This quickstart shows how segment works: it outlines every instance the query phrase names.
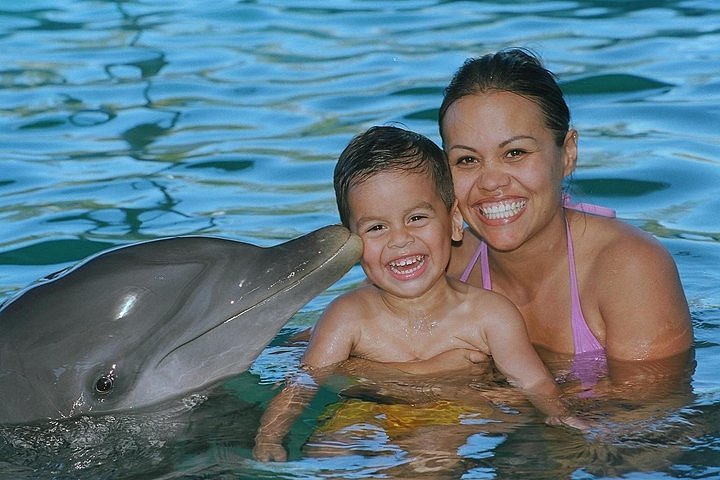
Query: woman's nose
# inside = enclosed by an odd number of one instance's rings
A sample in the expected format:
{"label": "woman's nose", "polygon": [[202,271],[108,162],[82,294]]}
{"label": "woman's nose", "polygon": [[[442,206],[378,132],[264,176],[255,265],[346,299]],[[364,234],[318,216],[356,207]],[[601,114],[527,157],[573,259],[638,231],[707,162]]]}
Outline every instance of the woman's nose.
{"label": "woman's nose", "polygon": [[489,192],[493,192],[502,188],[510,183],[510,176],[505,170],[502,165],[500,165],[489,163],[479,172],[477,183],[480,188]]}

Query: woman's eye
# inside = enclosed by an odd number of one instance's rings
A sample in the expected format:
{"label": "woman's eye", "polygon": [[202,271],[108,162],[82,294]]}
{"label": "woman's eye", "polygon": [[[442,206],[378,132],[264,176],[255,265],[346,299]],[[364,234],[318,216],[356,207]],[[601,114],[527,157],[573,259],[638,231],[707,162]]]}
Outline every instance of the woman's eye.
{"label": "woman's eye", "polygon": [[526,152],[524,150],[516,149],[512,149],[514,150],[510,150],[505,157],[511,160],[516,160],[523,156]]}
{"label": "woman's eye", "polygon": [[371,226],[365,231],[370,232],[376,232],[380,231],[384,228],[383,225],[375,225]]}
{"label": "woman's eye", "polygon": [[414,215],[409,218],[410,222],[417,222],[427,218],[425,215]]}
{"label": "woman's eye", "polygon": [[477,159],[473,157],[469,156],[465,156],[457,159],[456,164],[459,165],[467,165],[477,163]]}

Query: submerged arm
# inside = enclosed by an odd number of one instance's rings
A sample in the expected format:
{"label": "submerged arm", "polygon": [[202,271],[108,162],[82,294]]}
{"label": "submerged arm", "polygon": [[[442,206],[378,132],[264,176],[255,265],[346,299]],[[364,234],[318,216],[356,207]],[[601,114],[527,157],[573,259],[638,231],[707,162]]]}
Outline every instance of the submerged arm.
{"label": "submerged arm", "polygon": [[510,383],[521,390],[525,394],[535,407],[547,416],[547,424],[562,424],[583,430],[588,428],[584,422],[572,416],[568,411],[561,399],[561,392],[547,368],[540,358],[530,341],[522,317],[516,307],[506,309],[507,314],[500,316],[490,325],[485,328],[486,341],[498,370],[505,375]]}
{"label": "submerged arm", "polygon": [[260,425],[256,434],[253,455],[257,460],[265,462],[270,461],[287,461],[287,453],[282,444],[283,439],[289,432],[294,422],[302,413],[317,392],[318,384],[309,372],[301,372],[294,378],[289,380],[284,389],[276,396],[272,400],[261,418]]}
{"label": "submerged arm", "polygon": [[335,366],[349,357],[353,347],[355,335],[352,322],[343,321],[343,308],[344,302],[340,296],[326,310],[314,328],[307,348],[302,360],[304,368],[297,376],[290,380],[284,389],[273,399],[261,418],[261,423],[255,439],[254,457],[261,461],[286,461],[287,454],[281,442],[290,430],[294,422],[302,413],[317,392],[318,388],[334,370]]}

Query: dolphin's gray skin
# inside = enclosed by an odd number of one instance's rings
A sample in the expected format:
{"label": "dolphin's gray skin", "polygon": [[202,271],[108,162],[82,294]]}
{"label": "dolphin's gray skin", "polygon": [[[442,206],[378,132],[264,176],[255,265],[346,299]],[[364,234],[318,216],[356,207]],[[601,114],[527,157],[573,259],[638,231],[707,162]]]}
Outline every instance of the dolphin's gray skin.
{"label": "dolphin's gray skin", "polygon": [[203,389],[246,370],[291,316],[311,299],[342,277],[361,256],[361,240],[341,226],[329,226],[288,242],[268,248],[213,237],[177,237],[136,244],[101,253],[68,270],[39,282],[0,308],[0,424],[27,423],[36,420],[137,409]]}

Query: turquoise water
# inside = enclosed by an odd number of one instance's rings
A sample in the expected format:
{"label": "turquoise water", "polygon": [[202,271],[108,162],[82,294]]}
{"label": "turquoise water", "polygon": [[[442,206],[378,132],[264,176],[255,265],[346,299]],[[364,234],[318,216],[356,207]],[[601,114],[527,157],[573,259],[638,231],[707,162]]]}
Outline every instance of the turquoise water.
{"label": "turquoise water", "polygon": [[[692,394],[652,405],[623,424],[618,404],[605,413],[619,433],[609,440],[586,439],[532,422],[499,433],[481,422],[454,435],[464,435],[456,451],[463,468],[435,465],[426,478],[720,478],[720,348],[717,333],[720,323],[720,7],[715,0],[677,1],[621,1],[484,2],[427,0],[385,1],[92,1],[6,0],[0,7],[0,229],[0,297],[7,297],[30,282],[108,247],[157,237],[186,234],[218,235],[269,246],[337,221],[331,182],[334,160],[351,136],[371,125],[398,121],[437,140],[436,113],[444,86],[465,57],[515,45],[531,47],[559,74],[581,136],[581,155],[574,183],[580,198],[617,209],[619,217],[656,235],[676,257],[695,324],[697,367],[691,377]],[[263,405],[276,392],[271,386],[296,365],[301,349],[283,342],[290,334],[311,324],[329,301],[362,277],[356,269],[306,306],[251,369],[197,409],[191,419],[147,427],[149,419],[99,419],[20,432],[0,431],[0,478],[410,478],[396,473],[412,462],[409,454],[382,435],[365,435],[343,447],[342,454],[312,456],[301,450],[325,404],[335,401],[334,393],[324,390],[290,436],[290,463],[263,465],[251,461],[252,435]]]}

